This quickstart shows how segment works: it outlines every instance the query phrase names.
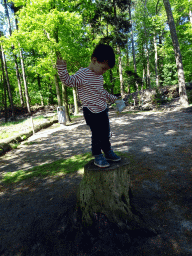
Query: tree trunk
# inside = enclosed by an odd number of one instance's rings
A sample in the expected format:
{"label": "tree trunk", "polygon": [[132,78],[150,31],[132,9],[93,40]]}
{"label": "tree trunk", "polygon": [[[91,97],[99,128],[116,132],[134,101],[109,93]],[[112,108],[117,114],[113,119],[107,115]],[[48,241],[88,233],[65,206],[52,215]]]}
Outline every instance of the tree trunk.
{"label": "tree trunk", "polygon": [[[159,85],[162,86],[163,86],[163,75],[162,77],[163,71],[163,58],[160,54],[159,57],[158,64],[159,78]],[[163,39],[162,35],[159,35],[159,43],[158,45],[161,49],[162,47],[162,43]]]}
{"label": "tree trunk", "polygon": [[110,78],[111,88],[111,94],[115,93],[114,92],[114,84],[113,73],[111,69],[109,70],[110,74]]}
{"label": "tree trunk", "polygon": [[7,105],[7,92],[6,94],[7,88],[6,83],[6,79],[4,71],[4,65],[3,63],[2,52],[0,48],[0,55],[2,70],[3,79],[4,89],[4,102],[5,116],[5,122],[9,121],[8,120]]}
{"label": "tree trunk", "polygon": [[57,76],[57,74],[54,75],[55,80],[56,92],[57,96],[58,106],[62,106],[60,92],[58,81]]}
{"label": "tree trunk", "polygon": [[175,54],[176,63],[177,67],[178,74],[179,90],[180,101],[180,105],[186,107],[189,105],[188,102],[188,98],[186,93],[185,80],[183,66],[181,53],[177,35],[176,30],[175,24],[169,0],[163,0],[165,8],[167,15],[172,41]]}
{"label": "tree trunk", "polygon": [[16,55],[14,55],[15,61],[16,74],[18,83],[19,93],[21,106],[24,107],[24,102],[22,93],[22,89],[21,84],[19,71],[18,66],[17,59]]}
{"label": "tree trunk", "polygon": [[147,42],[148,38],[146,27],[145,20],[146,15],[146,11],[147,7],[146,8],[147,0],[145,0],[144,9],[144,24],[145,40],[146,49],[147,65],[147,86],[150,90],[151,86],[150,71],[149,54],[148,43],[148,40]]}
{"label": "tree trunk", "polygon": [[[134,42],[133,33],[133,29],[131,15],[131,2],[129,5],[129,16],[131,24],[131,35],[132,49],[133,60],[134,68],[135,73],[137,73],[136,63],[135,52]],[[135,83],[137,91],[138,91],[139,87],[138,89],[138,85],[137,80]]]}
{"label": "tree trunk", "polygon": [[6,79],[8,92],[9,98],[10,103],[12,112],[12,119],[15,120],[15,114],[13,102],[11,88],[9,80],[8,72],[6,62],[4,51],[2,46],[1,44],[1,48],[3,63],[6,75]]}
{"label": "tree trunk", "polygon": [[[18,84],[20,99],[21,105],[23,108],[24,104],[22,93],[22,89],[21,84],[19,71],[17,61],[17,56],[14,54],[15,63],[16,73]],[[10,37],[12,35],[12,31],[11,26],[9,14],[7,5],[7,1],[5,0],[4,1],[5,13],[6,13],[8,24]],[[18,19],[15,19],[16,27],[18,31],[17,20]],[[12,46],[12,49],[14,49],[14,46]]]}
{"label": "tree trunk", "polygon": [[73,88],[73,92],[74,106],[74,114],[75,116],[79,114],[78,102],[77,97],[77,93],[75,88]]}
{"label": "tree trunk", "polygon": [[67,92],[67,88],[62,82],[62,91],[63,105],[65,107],[66,115],[66,120],[67,122],[71,122],[71,118],[70,117],[68,103]]}
{"label": "tree trunk", "polygon": [[40,92],[41,106],[44,106],[44,102],[43,97],[41,91],[41,81],[39,73],[37,77],[39,92]]}
{"label": "tree trunk", "polygon": [[49,78],[48,88],[49,92],[48,101],[48,105],[54,104],[53,96],[52,87],[51,79]]}
{"label": "tree trunk", "polygon": [[123,98],[124,94],[123,79],[122,71],[122,67],[121,54],[120,48],[118,45],[117,49],[119,56],[118,60],[119,58],[119,69],[120,83],[120,89],[121,95]]}
{"label": "tree trunk", "polygon": [[11,25],[9,15],[7,4],[7,0],[4,0],[4,4],[5,12],[7,18],[8,24],[9,32],[10,36],[12,32],[11,28]]}
{"label": "tree trunk", "polygon": [[83,224],[88,227],[92,225],[95,214],[101,213],[105,215],[110,222],[114,224],[119,228],[123,230],[128,229],[133,229],[141,227],[146,227],[144,222],[140,218],[139,216],[133,213],[130,201],[130,177],[129,164],[128,159],[124,158],[118,163],[112,163],[110,167],[104,169],[96,167],[92,159],[84,168],[84,175],[83,179],[80,184],[77,194],[77,208],[80,213],[81,219]]}
{"label": "tree trunk", "polygon": [[191,6],[189,12],[189,17],[191,25],[192,25],[192,15]]}
{"label": "tree trunk", "polygon": [[158,57],[157,46],[156,37],[154,34],[154,42],[155,56],[155,66],[156,80],[156,86],[159,87],[159,82],[158,67]]}
{"label": "tree trunk", "polygon": [[[15,61],[16,73],[18,84],[20,98],[21,106],[24,107],[24,102],[22,92],[22,90],[20,76],[19,70],[18,68],[17,57],[18,56],[14,55]],[[15,19],[16,26],[17,32],[18,30],[18,21],[16,17]],[[14,49],[14,46],[13,47]]]}
{"label": "tree trunk", "polygon": [[142,85],[141,90],[143,91],[144,90],[144,86],[145,76],[145,68],[143,68],[143,74],[142,81]]}
{"label": "tree trunk", "polygon": [[25,91],[26,102],[29,115],[30,113],[31,115],[30,102],[29,97],[27,84],[25,70],[23,58],[22,51],[20,50],[21,65],[22,69],[23,78]]}

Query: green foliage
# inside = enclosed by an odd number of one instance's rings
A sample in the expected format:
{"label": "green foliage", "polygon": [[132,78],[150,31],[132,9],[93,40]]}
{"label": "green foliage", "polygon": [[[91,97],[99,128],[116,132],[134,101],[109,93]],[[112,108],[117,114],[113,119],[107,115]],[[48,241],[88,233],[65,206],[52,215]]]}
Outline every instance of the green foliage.
{"label": "green foliage", "polygon": [[[54,76],[56,73],[55,64],[58,51],[67,62],[67,67],[70,74],[74,74],[80,67],[87,67],[89,63],[92,51],[97,43],[101,42],[110,43],[116,52],[116,65],[112,71],[112,78],[109,71],[104,75],[105,83],[105,88],[110,92],[119,93],[120,89],[117,44],[121,46],[121,52],[125,93],[130,87],[130,92],[136,91],[136,82],[139,83],[139,89],[141,89],[141,79],[143,79],[144,85],[143,89],[148,87],[147,80],[147,63],[149,60],[151,87],[156,87],[155,58],[154,36],[156,38],[158,59],[158,74],[160,78],[160,85],[177,84],[177,70],[175,66],[175,57],[169,29],[167,25],[167,18],[164,6],[162,1],[149,0],[147,1],[138,0],[132,1],[115,1],[114,3],[108,0],[104,1],[78,0],[74,1],[68,0],[38,0],[13,0],[15,7],[21,6],[20,10],[14,15],[18,20],[18,32],[12,25],[13,31],[12,36],[5,35],[0,38],[0,41],[5,51],[10,83],[12,92],[14,105],[20,105],[20,101],[18,85],[15,69],[15,54],[17,59],[21,80],[22,90],[24,96],[24,90],[20,58],[20,51],[22,50],[24,61],[30,100],[31,105],[39,104],[40,105],[57,104],[57,97]],[[186,0],[170,0],[181,50],[186,82],[190,82],[192,75],[192,67],[191,63],[192,53],[191,47],[192,41],[192,26],[189,19],[190,1]],[[131,2],[133,32],[136,57],[137,74],[134,74],[131,38],[130,31],[130,23],[128,11]],[[3,79],[0,80],[0,108],[3,109],[4,105]],[[0,11],[0,28],[3,32],[3,25],[8,21]],[[73,104],[73,98],[72,89],[67,89],[69,104]],[[0,74],[2,78],[2,69],[0,69]],[[14,24],[14,17],[11,22]],[[8,95],[7,102],[9,107]],[[61,90],[61,82],[59,85]]]}
{"label": "green foliage", "polygon": [[168,85],[173,85],[178,83],[177,68],[175,62],[174,64],[168,63],[166,65],[165,63],[162,71],[164,73],[162,74],[163,80],[163,85],[167,86]]}
{"label": "green foliage", "polygon": [[192,90],[191,90],[188,92],[187,93],[189,104],[192,104]]}

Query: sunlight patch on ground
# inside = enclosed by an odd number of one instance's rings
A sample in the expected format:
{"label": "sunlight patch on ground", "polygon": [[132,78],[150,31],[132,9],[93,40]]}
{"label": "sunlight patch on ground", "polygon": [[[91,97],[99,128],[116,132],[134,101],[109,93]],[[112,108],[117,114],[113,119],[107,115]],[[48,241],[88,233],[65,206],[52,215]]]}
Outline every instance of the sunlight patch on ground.
{"label": "sunlight patch on ground", "polygon": [[150,147],[144,146],[142,150],[140,151],[142,152],[146,152],[150,154],[154,153]]}
{"label": "sunlight patch on ground", "polygon": [[119,119],[121,118],[117,119],[111,118],[110,121],[111,122],[118,124],[124,125],[128,125],[132,123],[128,121],[123,120],[125,119]]}
{"label": "sunlight patch on ground", "polygon": [[60,126],[53,129],[44,129],[39,132],[36,133],[30,137],[27,141],[30,142],[36,140],[40,138],[47,137],[52,134],[59,131],[70,130],[72,130],[79,127],[79,126],[83,126],[81,125],[85,124],[85,121],[82,121],[81,123],[69,125],[68,126],[62,125],[60,125]]}
{"label": "sunlight patch on ground", "polygon": [[78,169],[77,174],[78,174],[83,176],[84,174],[84,168],[83,168],[79,170]]}
{"label": "sunlight patch on ground", "polygon": [[156,144],[157,147],[166,147],[168,145],[165,143],[161,143],[163,144]]}
{"label": "sunlight patch on ground", "polygon": [[172,135],[177,133],[177,132],[173,130],[169,130],[164,134],[167,135]]}
{"label": "sunlight patch on ground", "polygon": [[136,120],[141,119],[145,118],[144,117],[142,114],[141,116],[137,116],[133,118],[132,119]]}

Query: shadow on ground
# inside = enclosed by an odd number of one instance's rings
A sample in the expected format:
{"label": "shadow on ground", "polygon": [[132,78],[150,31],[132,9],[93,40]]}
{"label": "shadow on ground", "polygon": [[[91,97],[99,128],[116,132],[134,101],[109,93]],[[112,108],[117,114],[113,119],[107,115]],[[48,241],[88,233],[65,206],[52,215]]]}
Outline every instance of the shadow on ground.
{"label": "shadow on ground", "polygon": [[[0,227],[1,233],[0,242],[0,254],[5,256],[10,255],[44,256],[51,255],[129,255],[133,256],[148,255],[152,256],[161,255],[192,255],[192,219],[191,215],[192,207],[192,151],[191,131],[192,117],[190,113],[175,112],[169,113],[150,113],[119,115],[110,113],[111,130],[114,134],[112,141],[113,148],[126,154],[131,163],[130,167],[132,186],[132,204],[136,210],[142,214],[144,219],[157,230],[157,235],[152,237],[134,236],[131,241],[123,234],[118,234],[119,243],[104,238],[97,241],[91,241],[95,248],[90,249],[86,242],[87,234],[77,227],[76,232],[69,227],[75,220],[74,209],[76,202],[76,191],[82,178],[81,174],[68,175],[64,178],[58,179],[51,178],[29,180],[12,186],[1,185],[0,202]],[[53,131],[35,140],[28,141],[29,145],[23,145],[18,149],[7,154],[1,160],[1,172],[21,169],[25,170],[33,166],[78,154],[90,151],[90,133],[85,124],[80,125],[73,129]]]}

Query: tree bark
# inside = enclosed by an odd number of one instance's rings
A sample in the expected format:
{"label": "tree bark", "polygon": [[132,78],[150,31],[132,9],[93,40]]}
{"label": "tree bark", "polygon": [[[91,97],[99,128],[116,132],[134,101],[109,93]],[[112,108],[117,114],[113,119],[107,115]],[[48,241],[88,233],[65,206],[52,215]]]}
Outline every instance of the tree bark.
{"label": "tree bark", "polygon": [[[22,89],[21,84],[19,71],[17,61],[17,57],[14,53],[13,56],[14,54],[15,63],[16,73],[18,84],[20,99],[21,105],[23,108],[24,104],[22,93]],[[7,5],[7,1],[5,0],[4,1],[5,13],[6,13],[8,24],[10,37],[12,35],[12,31],[11,26],[9,14]],[[17,19],[15,19],[16,27],[18,31]],[[12,49],[14,49],[14,46],[12,46]]]}
{"label": "tree bark", "polygon": [[146,11],[147,7],[146,8],[147,0],[145,0],[144,9],[144,25],[145,39],[146,49],[147,65],[147,86],[150,90],[151,86],[150,71],[149,54],[148,43],[147,41],[148,37],[146,28],[145,19],[146,15]]}
{"label": "tree bark", "polygon": [[158,67],[158,55],[157,48],[156,35],[154,35],[154,42],[155,56],[155,66],[156,80],[156,86],[159,87],[159,82]]}
{"label": "tree bark", "polygon": [[175,24],[169,0],[163,0],[165,8],[167,15],[172,41],[175,54],[176,63],[177,67],[178,74],[179,90],[180,101],[180,105],[186,107],[189,105],[188,102],[188,98],[186,92],[185,80],[183,66],[181,53],[177,35],[176,30]]}
{"label": "tree bark", "polygon": [[65,107],[66,115],[66,120],[67,122],[71,122],[71,120],[69,112],[68,100],[67,95],[67,90],[66,86],[62,83],[62,91],[63,105]]}
{"label": "tree bark", "polygon": [[22,89],[21,84],[19,71],[18,66],[17,59],[16,55],[14,55],[15,61],[16,74],[18,83],[19,93],[21,106],[24,107],[24,102],[22,93]]}
{"label": "tree bark", "polygon": [[31,115],[30,102],[29,97],[27,84],[25,70],[23,58],[22,51],[20,50],[21,65],[22,69],[23,78],[25,91],[26,102],[29,115],[30,113]]}
{"label": "tree bark", "polygon": [[[14,55],[15,61],[16,73],[18,84],[20,99],[21,106],[24,107],[24,102],[22,92],[22,88],[20,78],[20,73],[18,68],[17,57],[18,56]],[[15,19],[16,26],[17,32],[18,30],[18,21],[16,17]],[[14,46],[13,47],[14,49]]]}
{"label": "tree bark", "polygon": [[44,106],[44,102],[43,97],[41,91],[41,81],[39,73],[37,77],[39,92],[40,92],[41,106]]}
{"label": "tree bark", "polygon": [[78,103],[77,98],[77,93],[75,88],[73,88],[73,92],[74,106],[74,115],[78,115],[79,113]]}
{"label": "tree bark", "polygon": [[60,92],[58,81],[57,76],[57,74],[55,74],[54,77],[55,81],[56,91],[57,96],[58,106],[62,106]]}
{"label": "tree bark", "polygon": [[81,213],[82,223],[86,226],[92,225],[94,214],[103,213],[108,219],[108,220],[116,225],[120,228],[124,229],[127,224],[130,228],[144,225],[143,223],[137,215],[133,214],[130,202],[130,179],[129,164],[128,159],[124,158],[118,163],[112,163],[110,167],[103,169],[95,166],[92,159],[84,168],[84,176],[82,181],[81,181],[77,195],[77,208]]}
{"label": "tree bark", "polygon": [[5,116],[5,122],[9,121],[8,120],[7,105],[7,92],[6,94],[7,88],[6,83],[6,79],[4,71],[4,65],[3,63],[2,52],[0,48],[0,55],[2,70],[3,79],[4,89],[4,102]]}
{"label": "tree bark", "polygon": [[[133,60],[134,68],[135,73],[137,73],[136,63],[135,52],[134,42],[133,33],[133,29],[131,15],[131,2],[129,5],[129,16],[131,24],[131,35],[132,49]],[[135,83],[137,91],[139,90],[137,80]]]}
{"label": "tree bark", "polygon": [[6,79],[8,92],[10,104],[11,105],[12,115],[13,120],[15,120],[15,114],[13,102],[11,88],[9,80],[8,72],[6,62],[4,51],[2,46],[1,44],[1,48],[3,63],[6,75]]}
{"label": "tree bark", "polygon": [[189,12],[189,17],[191,25],[192,25],[192,15],[191,6]]}
{"label": "tree bark", "polygon": [[115,93],[114,92],[114,82],[113,73],[111,69],[109,70],[110,74],[110,78],[111,88],[111,94]]}
{"label": "tree bark", "polygon": [[119,69],[120,83],[120,89],[121,95],[123,98],[124,94],[123,79],[122,70],[122,66],[121,55],[120,46],[117,46],[117,48],[119,56]]}

